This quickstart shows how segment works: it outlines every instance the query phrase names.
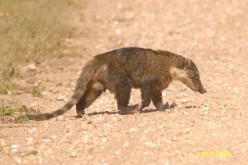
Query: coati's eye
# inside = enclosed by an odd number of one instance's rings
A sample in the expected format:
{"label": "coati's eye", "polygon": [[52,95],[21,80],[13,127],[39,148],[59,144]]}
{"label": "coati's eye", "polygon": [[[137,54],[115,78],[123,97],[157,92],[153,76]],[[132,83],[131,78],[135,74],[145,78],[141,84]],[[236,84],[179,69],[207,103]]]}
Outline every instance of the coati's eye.
{"label": "coati's eye", "polygon": [[194,71],[192,70],[188,70],[188,75],[190,78],[194,78],[196,75]]}

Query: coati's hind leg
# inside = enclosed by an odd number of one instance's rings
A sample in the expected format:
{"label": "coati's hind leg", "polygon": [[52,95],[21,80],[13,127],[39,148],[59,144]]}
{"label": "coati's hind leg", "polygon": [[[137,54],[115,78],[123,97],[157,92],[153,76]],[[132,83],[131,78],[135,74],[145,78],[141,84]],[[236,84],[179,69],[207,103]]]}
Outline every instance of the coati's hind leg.
{"label": "coati's hind leg", "polygon": [[76,109],[78,117],[82,117],[85,113],[84,109],[90,106],[101,94],[105,89],[104,85],[103,84],[99,82],[95,82],[92,86],[87,89],[85,94],[81,97],[79,101],[76,105]]}

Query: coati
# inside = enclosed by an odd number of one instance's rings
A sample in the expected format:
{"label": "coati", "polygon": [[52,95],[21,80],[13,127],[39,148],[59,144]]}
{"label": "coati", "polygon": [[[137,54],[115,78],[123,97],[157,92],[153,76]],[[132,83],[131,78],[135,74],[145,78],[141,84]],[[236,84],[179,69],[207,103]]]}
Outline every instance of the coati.
{"label": "coati", "polygon": [[174,80],[179,80],[191,89],[202,94],[206,93],[206,91],[202,85],[197,67],[193,61],[180,55],[175,54],[167,51],[147,49],[135,47],[128,47],[114,50],[98,55],[97,55],[85,65],[78,80],[74,93],[69,102],[65,104],[62,108],[50,113],[36,114],[27,114],[26,117],[32,120],[46,120],[60,115],[66,112],[75,105],[78,117],[83,117],[85,108],[89,107],[105,90],[109,90],[112,94],[113,92],[117,101],[117,106],[120,113],[124,112],[135,107],[134,106],[128,106],[130,98],[131,88],[139,88],[141,92],[141,101],[138,107],[136,107],[138,111],[142,112],[143,108],[147,107],[152,101],[156,108],[159,110],[163,109],[162,94],[162,90],[167,88],[170,83]]}

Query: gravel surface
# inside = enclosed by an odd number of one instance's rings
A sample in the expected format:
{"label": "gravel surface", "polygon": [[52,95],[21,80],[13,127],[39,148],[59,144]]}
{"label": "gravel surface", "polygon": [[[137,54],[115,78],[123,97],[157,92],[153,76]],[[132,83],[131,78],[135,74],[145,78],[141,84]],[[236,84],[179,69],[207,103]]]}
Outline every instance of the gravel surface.
{"label": "gravel surface", "polygon": [[[163,92],[164,103],[175,104],[175,108],[160,112],[156,111],[152,105],[146,109],[146,113],[122,115],[117,114],[116,102],[111,94],[106,91],[87,111],[87,115],[81,119],[75,118],[76,113],[74,108],[64,115],[48,121],[32,122],[21,124],[0,122],[0,165],[19,164],[111,164],[157,164],[161,165],[188,164],[223,164],[227,165],[246,164],[248,149],[248,115],[246,106],[248,93],[248,79],[247,74],[248,64],[248,0],[228,0],[208,0],[204,1],[194,0],[118,0],[90,0],[80,9],[75,17],[75,32],[77,36],[69,40],[71,45],[75,46],[79,45],[84,49],[82,57],[63,58],[51,60],[34,67],[36,71],[32,74],[28,74],[29,70],[25,70],[26,76],[19,82],[31,84],[40,83],[45,86],[42,98],[36,98],[28,93],[21,93],[17,95],[1,95],[0,99],[5,102],[12,102],[39,109],[43,112],[52,111],[65,103],[71,95],[77,78],[83,65],[94,55],[116,48],[127,46],[137,46],[168,50],[188,57],[195,61],[200,71],[202,82],[209,93],[202,95],[194,92],[178,82],[172,83],[168,89]],[[133,90],[131,101],[132,105],[140,101],[140,94],[138,90]]]}

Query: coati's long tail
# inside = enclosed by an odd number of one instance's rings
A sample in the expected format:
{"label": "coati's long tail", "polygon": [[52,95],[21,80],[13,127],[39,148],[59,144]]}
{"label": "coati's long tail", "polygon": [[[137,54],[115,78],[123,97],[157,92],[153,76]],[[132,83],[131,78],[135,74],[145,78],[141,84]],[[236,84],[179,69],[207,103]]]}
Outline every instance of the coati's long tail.
{"label": "coati's long tail", "polygon": [[58,116],[65,113],[66,112],[71,109],[74,105],[78,103],[78,102],[85,92],[87,88],[88,83],[92,80],[93,77],[97,66],[95,63],[94,58],[93,60],[88,62],[83,69],[77,83],[74,93],[71,98],[69,102],[67,102],[64,106],[59,109],[55,111],[50,113],[34,114],[27,114],[26,117],[31,120],[47,120]]}

